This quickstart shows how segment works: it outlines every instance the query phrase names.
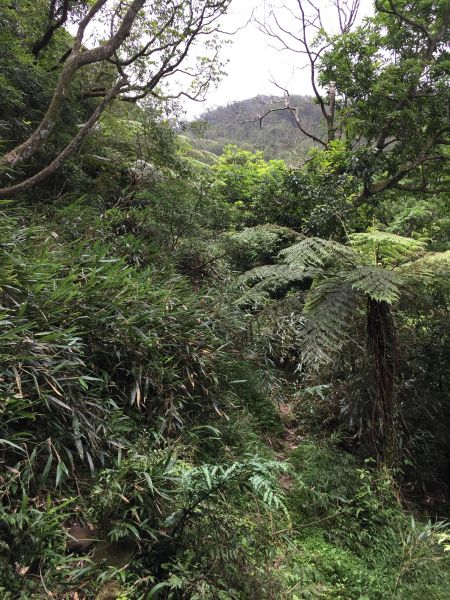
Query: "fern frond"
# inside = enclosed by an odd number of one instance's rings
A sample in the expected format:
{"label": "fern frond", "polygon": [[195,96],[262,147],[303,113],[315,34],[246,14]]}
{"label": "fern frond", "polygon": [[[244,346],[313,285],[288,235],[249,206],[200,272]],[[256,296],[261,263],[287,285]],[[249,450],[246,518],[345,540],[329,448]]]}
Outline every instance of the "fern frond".
{"label": "fern frond", "polygon": [[245,309],[260,310],[264,308],[271,303],[270,294],[267,290],[256,290],[253,288],[247,290],[235,301],[235,305],[239,308],[244,310]]}
{"label": "fern frond", "polygon": [[318,238],[306,238],[300,242],[289,247],[279,253],[279,258],[285,263],[292,267],[307,269],[314,268],[324,268],[328,266],[346,264],[356,262],[360,260],[353,250],[335,241]]}
{"label": "fern frond", "polygon": [[404,265],[400,268],[401,272],[411,276],[422,277],[426,279],[447,278],[450,276],[450,250],[444,252],[428,253],[426,255]]}
{"label": "fern frond", "polygon": [[302,340],[302,362],[311,366],[319,366],[333,361],[343,346],[348,340],[350,331],[354,323],[358,301],[362,296],[352,288],[350,282],[334,279],[323,280],[311,289],[306,300],[304,312],[305,318],[300,333]]}
{"label": "fern frond", "polygon": [[404,282],[404,278],[396,271],[390,270],[377,265],[361,265],[350,271],[347,271],[344,275],[345,280],[349,282],[353,289],[361,291],[372,299],[378,301],[384,301],[390,304],[394,303],[398,299],[401,287]]}
{"label": "fern frond", "polygon": [[356,233],[349,235],[349,242],[352,247],[367,256],[379,256],[383,258],[399,261],[407,259],[407,258],[424,251],[426,244],[423,240],[418,240],[402,236],[386,231],[382,231],[375,228],[369,228],[368,231],[361,233]]}
{"label": "fern frond", "polygon": [[257,267],[245,273],[239,278],[239,282],[247,286],[251,286],[251,289],[247,289],[237,302],[237,306],[248,306],[250,303],[254,309],[260,309],[267,305],[272,295],[280,291],[285,291],[292,285],[314,277],[317,273],[310,271],[306,271],[301,268],[292,268],[286,265],[276,264]]}
{"label": "fern frond", "polygon": [[254,285],[259,282],[270,281],[279,281],[284,284],[291,282],[301,281],[306,278],[314,276],[317,273],[301,268],[297,268],[282,264],[277,264],[273,265],[268,265],[257,267],[246,272],[238,278],[238,282],[249,285]]}

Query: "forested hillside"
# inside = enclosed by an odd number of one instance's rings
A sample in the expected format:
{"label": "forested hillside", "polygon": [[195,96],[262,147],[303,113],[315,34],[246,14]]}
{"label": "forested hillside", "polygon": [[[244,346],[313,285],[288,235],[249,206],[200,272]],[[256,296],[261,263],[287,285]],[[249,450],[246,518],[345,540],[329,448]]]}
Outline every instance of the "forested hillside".
{"label": "forested hillside", "polygon": [[[235,102],[209,110],[201,114],[197,121],[191,126],[190,133],[192,142],[196,147],[220,154],[226,145],[233,144],[247,150],[262,151],[266,160],[275,159],[284,159],[288,164],[297,165],[303,162],[314,143],[298,129],[293,115],[281,109],[286,105],[283,98],[260,95],[253,98]],[[306,128],[319,136],[323,128],[320,109],[314,102],[312,97],[292,95],[291,101],[298,109]],[[264,120],[258,120],[265,114]],[[274,112],[267,113],[275,108]]]}
{"label": "forested hillside", "polygon": [[[198,122],[182,133],[176,103],[185,96],[201,99],[223,75],[221,19],[229,8],[230,0],[0,0],[0,600],[448,600],[450,587],[449,231],[449,6],[447,0],[376,0],[373,17],[357,22],[358,1],[335,1],[335,34],[321,27],[322,3],[286,1],[267,13],[261,32],[305,61],[314,85],[314,99],[286,95],[276,111],[250,100],[207,113],[212,135]],[[262,130],[253,120],[254,109],[262,115]]]}

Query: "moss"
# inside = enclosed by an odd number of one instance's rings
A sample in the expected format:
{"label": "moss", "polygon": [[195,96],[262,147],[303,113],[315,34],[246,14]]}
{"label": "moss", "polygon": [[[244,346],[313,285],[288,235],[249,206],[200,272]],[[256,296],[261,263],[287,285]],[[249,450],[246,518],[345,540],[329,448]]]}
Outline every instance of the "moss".
{"label": "moss", "polygon": [[115,600],[121,596],[121,587],[115,582],[109,582],[100,589],[95,597],[95,600]]}

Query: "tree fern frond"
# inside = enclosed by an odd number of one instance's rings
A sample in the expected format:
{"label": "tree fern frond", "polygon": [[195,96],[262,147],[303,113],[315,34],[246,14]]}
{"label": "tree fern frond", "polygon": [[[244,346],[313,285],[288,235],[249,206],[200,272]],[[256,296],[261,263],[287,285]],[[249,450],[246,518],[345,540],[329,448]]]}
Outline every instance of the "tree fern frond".
{"label": "tree fern frond", "polygon": [[293,267],[308,269],[313,268],[323,268],[335,264],[347,264],[359,259],[352,249],[332,240],[326,240],[319,238],[306,238],[300,242],[289,247],[279,253],[280,259],[285,263]]}
{"label": "tree fern frond", "polygon": [[386,231],[382,231],[375,228],[369,228],[367,232],[350,234],[349,237],[349,243],[355,249],[368,256],[379,256],[383,258],[398,260],[403,260],[409,257],[424,251],[427,242],[402,236]]}
{"label": "tree fern frond", "polygon": [[261,310],[271,303],[270,294],[267,290],[256,290],[253,288],[247,290],[235,301],[235,305],[240,308],[243,309]]}
{"label": "tree fern frond", "polygon": [[400,288],[404,282],[404,279],[397,271],[389,270],[378,265],[360,265],[350,271],[348,271],[343,275],[346,281],[350,283],[353,289],[359,290],[374,300],[379,301],[384,301],[391,304],[398,299],[400,292]]}
{"label": "tree fern frond", "polygon": [[450,250],[444,252],[428,253],[414,261],[409,262],[403,265],[399,269],[401,272],[411,276],[421,277],[426,279],[447,278],[450,276]]}
{"label": "tree fern frond", "polygon": [[248,285],[257,284],[258,282],[271,281],[275,282],[278,281],[284,285],[290,282],[300,281],[304,279],[312,277],[317,274],[317,271],[307,270],[301,268],[289,267],[291,266],[280,264],[273,265],[268,265],[257,267],[246,272],[239,277],[238,281]]}
{"label": "tree fern frond", "polygon": [[252,288],[247,290],[237,301],[237,306],[247,306],[250,304],[254,309],[259,309],[267,305],[270,300],[271,296],[281,290],[285,291],[292,285],[313,277],[316,273],[299,268],[292,268],[286,265],[277,264],[258,267],[246,272],[239,278],[239,282]]}
{"label": "tree fern frond", "polygon": [[349,282],[333,278],[324,280],[320,282],[310,290],[305,305],[304,313],[305,317],[300,334],[302,339],[302,362],[311,366],[318,366],[322,364],[331,362],[336,356],[348,339],[349,332],[354,322],[357,304],[361,296],[354,290]]}

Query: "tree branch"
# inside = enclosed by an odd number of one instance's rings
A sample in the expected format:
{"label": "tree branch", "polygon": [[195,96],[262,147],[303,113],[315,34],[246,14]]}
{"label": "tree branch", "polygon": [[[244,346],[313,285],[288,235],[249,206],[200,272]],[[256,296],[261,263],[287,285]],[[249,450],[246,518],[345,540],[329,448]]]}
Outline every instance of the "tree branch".
{"label": "tree branch", "polygon": [[[231,0],[172,0],[159,7],[159,2],[154,2],[154,12],[142,13],[145,23],[142,33],[135,27],[136,36],[129,47],[124,44],[133,32],[133,27],[147,0],[129,0],[117,3],[117,10],[113,12],[110,20],[111,32],[107,40],[93,48],[83,47],[83,39],[87,27],[107,5],[108,0],[95,0],[79,24],[71,49],[63,58],[62,68],[50,103],[43,117],[29,138],[5,154],[0,160],[4,165],[12,167],[30,158],[46,141],[52,132],[67,98],[76,73],[82,67],[104,61],[109,61],[116,67],[118,80],[136,81],[138,74],[141,80],[148,76],[148,81],[140,86],[123,85],[118,93],[125,100],[134,102],[150,94],[156,94],[155,90],[162,80],[176,73],[190,51],[196,39],[202,35],[210,35],[219,29],[215,24],[218,18],[223,15]],[[197,93],[180,92],[180,95],[198,98],[214,77],[214,65],[208,62],[205,68],[204,63],[202,67],[190,73],[190,77],[199,76],[201,80],[197,87]],[[86,92],[84,97],[110,98],[109,93],[97,83],[96,87]],[[139,93],[128,97],[124,95],[125,88]],[[144,32],[151,21],[152,31],[150,37]],[[136,67],[128,75],[125,71],[127,66]],[[125,56],[119,57],[117,52],[123,48]],[[60,0],[70,4],[71,0]]]}
{"label": "tree branch", "polygon": [[432,195],[444,193],[450,193],[450,185],[446,187],[431,189],[426,187],[418,186],[412,186],[401,184],[394,184],[393,188],[408,192],[429,194]]}
{"label": "tree branch", "polygon": [[49,26],[42,36],[32,47],[32,53],[35,58],[38,58],[39,54],[48,46],[55,32],[66,23],[68,16],[70,0],[63,0],[62,6],[60,7],[61,15],[57,20],[56,17],[57,10],[55,7],[55,0],[51,2],[49,13]]}
{"label": "tree branch", "polygon": [[448,126],[433,134],[416,157],[415,159],[399,167],[393,175],[383,180],[368,186],[361,192],[357,199],[357,203],[360,203],[372,196],[373,196],[386,190],[397,186],[406,176],[429,159],[430,152],[435,148],[441,135],[449,130]]}
{"label": "tree branch", "polygon": [[33,176],[19,183],[12,186],[0,189],[0,196],[5,198],[27,190],[56,172],[67,158],[77,149],[91,131],[108,104],[115,98],[120,91],[120,89],[126,82],[120,79],[113,87],[96,108],[87,122],[82,127],[78,133],[64,149],[49,165]]}
{"label": "tree branch", "polygon": [[[307,137],[318,143],[325,148],[327,147],[327,143],[305,129],[302,124],[300,120],[299,113],[299,107],[292,107],[290,100],[290,96],[287,90],[283,89],[284,95],[284,106],[278,107],[269,108],[265,113],[261,115],[257,115],[256,118],[245,122],[259,122],[261,128],[264,119],[270,114],[276,112],[284,111],[288,111],[293,117],[299,130]],[[275,84],[277,87],[281,87],[279,85]]]}

